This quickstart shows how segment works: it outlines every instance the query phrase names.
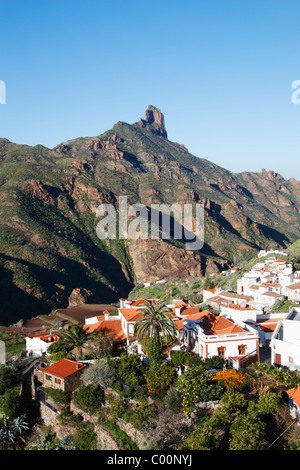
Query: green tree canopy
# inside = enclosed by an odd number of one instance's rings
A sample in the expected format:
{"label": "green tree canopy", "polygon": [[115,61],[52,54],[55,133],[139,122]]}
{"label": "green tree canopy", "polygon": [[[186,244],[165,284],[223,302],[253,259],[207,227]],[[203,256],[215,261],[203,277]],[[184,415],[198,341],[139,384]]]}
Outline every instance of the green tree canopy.
{"label": "green tree canopy", "polygon": [[173,312],[169,308],[164,305],[150,305],[143,309],[144,316],[138,319],[135,324],[135,335],[140,342],[148,346],[152,340],[163,346],[164,342],[168,343],[172,342],[176,339],[178,330],[173,318]]}

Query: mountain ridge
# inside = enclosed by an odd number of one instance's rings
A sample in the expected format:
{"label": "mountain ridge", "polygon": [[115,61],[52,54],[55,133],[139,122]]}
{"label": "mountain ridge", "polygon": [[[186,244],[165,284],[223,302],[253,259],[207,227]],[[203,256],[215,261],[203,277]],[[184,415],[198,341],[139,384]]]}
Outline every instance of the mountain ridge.
{"label": "mountain ridge", "polygon": [[[53,308],[66,307],[73,291],[80,288],[85,289],[86,300],[99,303],[115,301],[129,292],[135,282],[180,276],[184,278],[195,277],[221,270],[235,263],[246,260],[259,249],[279,247],[285,248],[300,237],[300,183],[293,179],[286,180],[274,171],[233,173],[207,160],[193,155],[182,145],[168,140],[163,113],[151,104],[146,111],[144,118],[132,124],[119,121],[110,129],[95,137],[82,137],[65,141],[50,149],[41,145],[31,146],[12,143],[4,138],[0,140],[0,268],[6,276],[6,283],[0,283],[0,291],[4,303],[0,310],[0,324],[22,316],[32,316],[32,309],[48,314]],[[139,202],[149,207],[153,203],[203,203],[205,212],[205,245],[199,252],[186,252],[183,240],[98,240],[95,230],[97,223],[96,210],[101,203],[106,202],[117,205],[119,196],[126,194],[129,204]]]}

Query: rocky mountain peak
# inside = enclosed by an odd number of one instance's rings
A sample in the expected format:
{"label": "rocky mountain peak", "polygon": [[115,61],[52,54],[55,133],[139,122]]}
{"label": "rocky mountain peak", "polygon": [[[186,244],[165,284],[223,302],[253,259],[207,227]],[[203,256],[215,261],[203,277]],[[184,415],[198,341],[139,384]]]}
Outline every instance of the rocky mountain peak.
{"label": "rocky mountain peak", "polygon": [[150,124],[149,130],[154,133],[158,135],[160,135],[166,138],[167,138],[167,132],[165,128],[164,115],[159,109],[152,105],[149,105],[146,111],[145,112],[145,120],[141,119],[140,124],[144,127],[148,127]]}

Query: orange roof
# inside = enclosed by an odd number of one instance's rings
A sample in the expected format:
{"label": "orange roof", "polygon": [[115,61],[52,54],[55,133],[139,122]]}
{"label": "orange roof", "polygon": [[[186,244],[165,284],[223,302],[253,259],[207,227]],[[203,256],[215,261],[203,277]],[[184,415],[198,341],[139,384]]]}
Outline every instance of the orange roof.
{"label": "orange roof", "polygon": [[263,287],[271,287],[269,286],[274,287],[280,287],[280,284],[279,284],[263,283],[258,286]]}
{"label": "orange roof", "polygon": [[245,306],[247,307],[243,307],[239,304],[231,304],[225,307],[228,308],[242,311],[247,310],[256,310],[250,305]]}
{"label": "orange roof", "polygon": [[183,330],[183,319],[179,319],[181,320],[174,320],[178,330]]}
{"label": "orange roof", "polygon": [[177,326],[178,330],[182,330],[183,328],[183,324],[184,320],[196,321],[197,320],[202,319],[203,313],[204,312],[198,312],[187,316],[184,318],[177,320],[176,319],[174,320]]}
{"label": "orange roof", "polygon": [[268,319],[269,320],[258,321],[257,324],[260,328],[262,331],[269,332],[274,331],[279,321],[285,320],[284,319],[284,317],[279,318],[278,316],[278,318]]}
{"label": "orange roof", "polygon": [[295,389],[290,389],[286,391],[286,392],[297,406],[300,407],[300,386],[299,386]]}
{"label": "orange roof", "polygon": [[[198,307],[183,307],[180,312],[180,316],[181,315],[185,316],[194,314],[199,313],[199,311]],[[177,305],[176,307],[172,307],[171,309],[175,314],[175,309],[178,308]]]}
{"label": "orange roof", "polygon": [[148,300],[144,299],[139,299],[135,301],[133,301],[131,305],[135,307],[142,305],[150,305],[150,302]]}
{"label": "orange roof", "polygon": [[183,307],[188,307],[188,304],[182,300],[174,300],[173,302],[176,308]]}
{"label": "orange roof", "polygon": [[119,311],[124,318],[127,322],[131,322],[135,321],[139,318],[144,315],[143,312],[144,311],[140,308],[130,308],[126,309],[119,309]]}
{"label": "orange roof", "polygon": [[31,338],[40,338],[40,340],[47,342],[55,342],[59,340],[60,338],[61,337],[55,334],[47,334],[49,335],[42,334],[38,334],[36,335],[32,335],[28,337]]}
{"label": "orange roof", "polygon": [[96,323],[88,325],[85,325],[84,328],[85,329],[90,333],[100,331],[105,331],[109,332],[113,334],[116,341],[121,341],[125,339],[126,339],[126,335],[122,329],[121,320],[116,319],[114,320],[102,320]]}
{"label": "orange roof", "polygon": [[[245,329],[237,325],[230,320],[222,316],[218,316],[206,310],[202,312],[198,312],[198,314],[190,315],[187,319],[192,321],[202,319],[201,327],[206,335],[210,335],[227,334],[234,333],[245,332]],[[183,325],[184,319],[176,320],[176,324],[179,330],[183,329]]]}
{"label": "orange roof", "polygon": [[202,311],[202,317],[203,321],[201,326],[205,334],[227,334],[234,333],[245,332],[245,329],[237,325],[230,320],[222,316],[218,316],[208,311]]}
{"label": "orange roof", "polygon": [[293,290],[300,289],[300,282],[298,282],[287,286],[287,288]]}
{"label": "orange roof", "polygon": [[51,365],[43,369],[43,371],[61,378],[65,378],[81,370],[86,367],[86,365],[81,363],[72,361],[68,359],[62,359],[62,360]]}

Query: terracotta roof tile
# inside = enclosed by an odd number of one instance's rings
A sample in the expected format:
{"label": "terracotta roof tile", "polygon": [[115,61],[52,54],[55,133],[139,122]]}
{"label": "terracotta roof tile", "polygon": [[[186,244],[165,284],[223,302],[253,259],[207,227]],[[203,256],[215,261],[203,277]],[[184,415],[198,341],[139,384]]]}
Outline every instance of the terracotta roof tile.
{"label": "terracotta roof tile", "polygon": [[86,365],[78,362],[72,361],[68,359],[62,359],[62,360],[51,365],[43,369],[43,371],[61,378],[65,378],[73,374],[86,367]]}

